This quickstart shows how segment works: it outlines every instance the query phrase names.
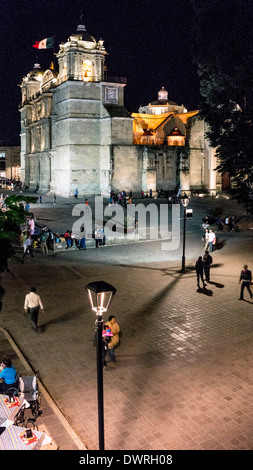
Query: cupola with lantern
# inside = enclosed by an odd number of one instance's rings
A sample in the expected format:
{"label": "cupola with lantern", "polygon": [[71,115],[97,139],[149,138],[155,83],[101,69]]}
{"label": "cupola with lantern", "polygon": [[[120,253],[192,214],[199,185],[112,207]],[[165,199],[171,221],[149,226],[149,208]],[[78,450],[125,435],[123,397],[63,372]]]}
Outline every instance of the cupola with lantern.
{"label": "cupola with lantern", "polygon": [[71,35],[65,43],[60,44],[60,49],[57,55],[59,66],[59,83],[69,80],[77,80],[87,82],[101,82],[104,78],[104,68],[105,56],[107,53],[104,47],[102,38],[98,41],[91,35],[87,31],[85,25],[79,24],[75,33]]}

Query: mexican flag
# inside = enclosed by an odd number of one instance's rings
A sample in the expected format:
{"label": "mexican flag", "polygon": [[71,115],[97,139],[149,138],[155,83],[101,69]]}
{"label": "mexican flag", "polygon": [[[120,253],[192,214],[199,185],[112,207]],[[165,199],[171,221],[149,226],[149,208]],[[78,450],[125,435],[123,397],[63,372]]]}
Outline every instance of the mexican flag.
{"label": "mexican flag", "polygon": [[33,47],[39,49],[47,49],[54,48],[54,37],[48,37],[50,38],[46,38],[40,41],[36,41]]}

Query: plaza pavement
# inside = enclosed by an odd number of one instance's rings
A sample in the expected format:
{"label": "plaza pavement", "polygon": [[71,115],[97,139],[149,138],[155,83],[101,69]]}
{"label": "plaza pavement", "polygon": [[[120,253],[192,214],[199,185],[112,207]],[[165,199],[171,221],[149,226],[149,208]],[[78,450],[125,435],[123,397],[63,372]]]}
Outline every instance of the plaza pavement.
{"label": "plaza pavement", "polygon": [[[192,202],[195,206],[195,218],[188,223],[186,246],[186,274],[180,273],[182,246],[174,252],[161,251],[161,241],[144,241],[133,244],[90,248],[83,252],[74,249],[43,255],[37,252],[34,259],[26,258],[24,264],[10,264],[14,278],[5,273],[0,277],[6,292],[0,317],[0,349],[8,349],[18,370],[29,367],[40,373],[42,387],[44,412],[40,419],[60,450],[83,448],[95,450],[98,446],[97,402],[96,391],[96,357],[93,343],[95,319],[89,305],[85,285],[94,280],[105,280],[116,287],[117,292],[108,314],[115,314],[123,332],[121,347],[116,351],[117,363],[108,365],[104,373],[105,450],[251,450],[253,446],[253,380],[252,361],[253,303],[245,291],[245,301],[239,301],[239,274],[243,264],[253,267],[253,236],[252,231],[223,234],[218,237],[223,241],[221,250],[214,251],[210,282],[205,290],[197,290],[195,273],[193,269],[196,258],[204,253],[199,227],[209,202]],[[45,313],[39,318],[40,334],[32,330],[23,311],[24,296],[34,284],[44,303]],[[60,209],[45,206],[36,208],[40,213],[39,219],[50,219],[51,224],[68,224],[66,209],[72,204],[63,201]]]}

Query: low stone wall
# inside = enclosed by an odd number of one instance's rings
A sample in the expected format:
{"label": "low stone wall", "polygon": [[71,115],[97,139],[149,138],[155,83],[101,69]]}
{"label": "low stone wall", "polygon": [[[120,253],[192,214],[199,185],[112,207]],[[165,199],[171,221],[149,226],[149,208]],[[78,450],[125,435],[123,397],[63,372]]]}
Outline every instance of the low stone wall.
{"label": "low stone wall", "polygon": [[237,220],[237,226],[239,231],[253,230],[253,216],[242,216],[238,222]]}
{"label": "low stone wall", "polygon": [[[134,233],[129,233],[131,234],[115,234],[115,236],[110,236],[106,237],[106,245],[113,245],[122,244],[133,243],[139,240],[139,235]],[[59,237],[59,242],[55,242],[54,245],[54,251],[61,251],[66,249],[66,243],[65,239],[61,237],[60,239]],[[95,246],[95,239],[93,238],[89,238],[87,239],[86,240],[86,248],[94,248]],[[76,248],[75,244],[69,249],[71,250],[75,250]]]}

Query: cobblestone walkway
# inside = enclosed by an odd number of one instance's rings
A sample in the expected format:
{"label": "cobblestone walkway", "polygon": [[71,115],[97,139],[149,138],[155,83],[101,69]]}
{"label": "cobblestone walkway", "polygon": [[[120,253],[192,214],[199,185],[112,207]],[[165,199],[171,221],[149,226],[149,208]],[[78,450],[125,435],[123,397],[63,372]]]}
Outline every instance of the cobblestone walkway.
{"label": "cobblestone walkway", "polygon": [[[14,279],[4,275],[2,279],[6,290],[1,315],[1,326],[10,332],[34,370],[39,370],[44,385],[88,449],[96,449],[98,444],[97,427],[96,370],[95,350],[93,343],[95,320],[89,306],[85,286],[89,281],[103,279],[118,288],[110,312],[115,314],[122,328],[123,334],[121,347],[117,350],[117,364],[109,364],[104,374],[105,425],[105,441],[107,450],[230,449],[253,449],[253,381],[252,362],[253,302],[245,295],[245,302],[239,302],[239,272],[245,261],[253,267],[252,244],[251,237],[238,234],[224,249],[213,253],[214,263],[211,274],[211,281],[205,290],[197,290],[193,259],[187,261],[187,274],[180,273],[180,261],[137,262],[147,256],[152,244],[143,243],[133,252],[127,247],[120,248],[124,263],[116,264],[113,253],[120,247],[107,247],[83,253],[74,252],[27,259],[25,265],[13,265]],[[23,312],[23,298],[29,287],[35,283],[44,303],[46,313],[40,316],[40,334],[32,332]],[[44,416],[45,426],[53,417]],[[61,448],[69,448],[65,441]],[[54,436],[57,442],[57,425]]]}
{"label": "cobblestone walkway", "polygon": [[[253,237],[250,232],[223,235],[223,249],[213,252],[213,266],[211,270],[211,281],[203,291],[197,288],[194,267],[195,260],[203,251],[199,230],[200,220],[194,220],[188,228],[186,251],[187,273],[181,274],[181,248],[176,253],[162,252],[160,242],[146,242],[125,246],[107,246],[97,249],[51,253],[46,257],[37,252],[34,259],[27,258],[24,264],[12,264],[14,279],[3,273],[1,279],[6,292],[0,317],[0,326],[9,332],[33,370],[39,371],[42,383],[86,448],[94,451],[98,446],[98,434],[96,384],[96,357],[93,343],[95,319],[89,305],[85,285],[91,281],[103,280],[115,285],[117,292],[109,313],[116,315],[123,332],[121,347],[116,351],[117,363],[108,365],[104,373],[105,445],[106,450],[223,450],[253,449],[253,374],[251,365],[253,358],[253,301],[245,295],[245,301],[239,301],[239,273],[246,262],[253,269]],[[34,284],[44,303],[45,313],[39,318],[40,332],[36,333],[31,329],[23,310],[24,297]],[[76,449],[75,443],[64,432],[47,404],[42,422],[50,431],[60,449]],[[23,366],[15,354],[12,359],[19,370]],[[4,339],[0,344],[0,351],[9,348]]]}

